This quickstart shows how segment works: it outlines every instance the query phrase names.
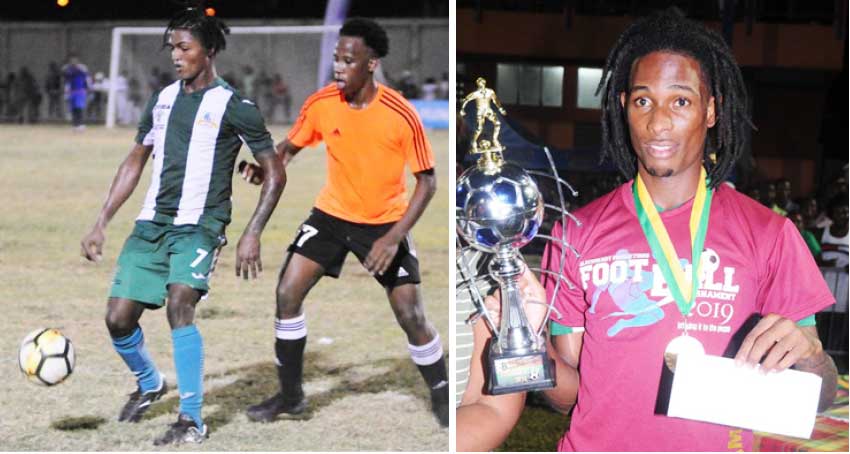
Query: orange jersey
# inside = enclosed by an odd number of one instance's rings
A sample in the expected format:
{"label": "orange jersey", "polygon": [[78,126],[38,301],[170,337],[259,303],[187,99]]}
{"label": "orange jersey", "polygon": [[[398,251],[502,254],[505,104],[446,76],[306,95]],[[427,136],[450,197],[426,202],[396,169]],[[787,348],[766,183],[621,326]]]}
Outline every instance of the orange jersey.
{"label": "orange jersey", "polygon": [[405,182],[405,164],[415,173],[434,168],[434,157],[420,119],[414,108],[397,92],[381,84],[374,99],[364,109],[353,109],[346,102],[341,91],[333,84],[318,90],[305,101],[298,118],[287,137],[292,144],[299,147],[311,146],[321,141],[325,142],[328,155],[327,164],[327,181],[318,196],[315,206],[328,214],[355,223],[380,224],[398,221],[404,214],[408,205]]}

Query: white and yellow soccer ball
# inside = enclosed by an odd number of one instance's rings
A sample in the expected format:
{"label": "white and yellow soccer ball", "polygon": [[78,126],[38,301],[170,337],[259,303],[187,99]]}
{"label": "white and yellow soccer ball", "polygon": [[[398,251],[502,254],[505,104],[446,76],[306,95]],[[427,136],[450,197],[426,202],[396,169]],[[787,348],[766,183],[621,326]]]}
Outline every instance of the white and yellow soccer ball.
{"label": "white and yellow soccer ball", "polygon": [[72,373],[75,363],[75,355],[74,348],[70,340],[63,335],[58,329],[50,328],[39,328],[28,334],[21,343],[19,351],[19,365],[21,370],[31,382],[45,386],[53,386],[62,382]]}

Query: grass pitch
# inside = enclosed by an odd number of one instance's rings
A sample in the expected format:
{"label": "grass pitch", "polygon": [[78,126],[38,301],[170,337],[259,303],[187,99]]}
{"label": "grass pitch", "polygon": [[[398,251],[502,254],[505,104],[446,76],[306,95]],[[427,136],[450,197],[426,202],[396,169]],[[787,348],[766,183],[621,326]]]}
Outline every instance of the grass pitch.
{"label": "grass pitch", "polygon": [[[113,349],[103,321],[107,293],[117,256],[139,210],[151,176],[149,164],[136,190],[109,225],[102,263],[90,264],[79,256],[79,241],[95,220],[116,170],[132,146],[134,130],[93,127],[78,135],[65,126],[0,126],[0,186],[5,208],[0,220],[0,304],[4,309],[0,325],[0,450],[152,451],[152,440],[175,420],[179,399],[172,390],[137,424],[118,424],[115,419],[128,394],[135,388],[134,378]],[[257,202],[258,188],[234,179],[234,212],[228,235],[230,244],[221,254],[209,299],[199,305],[196,320],[205,342],[205,418],[212,436],[205,444],[181,449],[220,451],[448,451],[448,431],[440,428],[430,413],[427,390],[407,352],[405,335],[397,325],[382,289],[350,254],[340,279],[323,278],[304,302],[309,332],[305,363],[305,389],[311,402],[307,416],[263,425],[247,421],[244,408],[277,392],[273,355],[274,288],[285,250],[309,210],[325,178],[324,149],[304,149],[289,168],[287,188],[261,239],[265,272],[258,280],[244,282],[234,276],[235,245]],[[438,166],[438,192],[413,232],[421,264],[426,311],[448,349],[448,226],[449,148],[447,131],[428,131]],[[17,369],[17,344],[29,331],[41,326],[59,327],[74,343],[77,353],[76,370],[68,381],[51,389],[30,384]],[[141,321],[151,355],[172,384],[176,385],[169,328],[163,311],[147,311]],[[285,135],[284,127],[271,128],[276,141]],[[243,148],[241,158],[251,159]]]}

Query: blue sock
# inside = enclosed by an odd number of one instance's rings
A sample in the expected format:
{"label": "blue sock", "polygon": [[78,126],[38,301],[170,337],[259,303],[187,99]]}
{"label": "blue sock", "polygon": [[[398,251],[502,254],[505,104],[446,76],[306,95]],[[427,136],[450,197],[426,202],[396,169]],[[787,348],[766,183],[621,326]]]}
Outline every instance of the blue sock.
{"label": "blue sock", "polygon": [[112,338],[112,342],[115,349],[136,377],[142,393],[158,389],[161,385],[161,376],[150,357],[145,347],[144,336],[141,328],[138,326],[134,332],[127,336],[118,338]]}
{"label": "blue sock", "polygon": [[172,330],[173,353],[177,377],[177,381],[180,400],[180,413],[191,416],[199,427],[203,427],[201,416],[201,410],[203,399],[203,389],[202,385],[203,373],[203,340],[196,326],[193,324]]}

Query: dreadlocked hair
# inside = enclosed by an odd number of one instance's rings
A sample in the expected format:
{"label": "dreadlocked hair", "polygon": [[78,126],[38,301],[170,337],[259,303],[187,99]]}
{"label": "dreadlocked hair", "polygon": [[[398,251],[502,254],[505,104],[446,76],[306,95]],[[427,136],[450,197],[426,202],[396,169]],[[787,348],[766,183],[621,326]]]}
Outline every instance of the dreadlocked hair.
{"label": "dreadlocked hair", "polygon": [[199,40],[202,46],[209,52],[214,55],[226,48],[226,40],[225,36],[230,33],[230,29],[220,20],[213,16],[209,16],[200,8],[186,8],[174,15],[169,22],[163,35],[163,49],[167,46],[170,33],[175,30],[180,29],[189,31],[195,39]]}
{"label": "dreadlocked hair", "polygon": [[377,58],[382,58],[388,54],[389,46],[389,41],[386,32],[378,23],[373,20],[365,18],[354,17],[349,19],[344,22],[339,32],[339,36],[358,37],[362,38],[366,46],[373,50]]}
{"label": "dreadlocked hair", "polygon": [[625,177],[633,178],[637,170],[637,160],[631,145],[625,108],[620,104],[620,93],[629,93],[629,81],[634,60],[656,51],[666,51],[691,57],[699,62],[701,70],[701,80],[715,100],[716,124],[708,132],[704,149],[704,161],[711,187],[715,187],[725,179],[747,147],[750,127],[755,129],[748,111],[747,91],[740,71],[731,50],[719,34],[685,18],[683,13],[676,8],[669,8],[641,19],[629,26],[620,36],[606,59],[602,76],[595,94],[605,93],[601,98],[603,141],[601,159],[610,158]]}

